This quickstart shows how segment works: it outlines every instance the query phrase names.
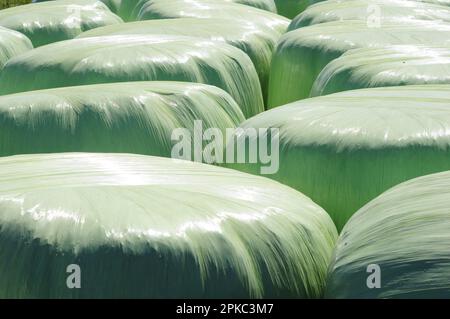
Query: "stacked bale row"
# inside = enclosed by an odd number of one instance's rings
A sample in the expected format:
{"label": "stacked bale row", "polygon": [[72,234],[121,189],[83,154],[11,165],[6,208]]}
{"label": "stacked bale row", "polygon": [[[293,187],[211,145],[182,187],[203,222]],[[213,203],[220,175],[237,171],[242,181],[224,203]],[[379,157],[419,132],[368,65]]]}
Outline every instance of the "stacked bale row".
{"label": "stacked bale row", "polygon": [[450,24],[435,23],[422,21],[418,21],[410,25],[402,25],[390,23],[383,23],[378,27],[373,27],[361,20],[345,20],[341,22],[328,22],[294,30],[283,35],[278,45],[272,61],[271,74],[269,88],[269,107],[274,107],[309,97],[313,86],[319,75],[330,62],[352,49],[389,47],[393,45],[450,45]]}
{"label": "stacked bale row", "polygon": [[[448,72],[450,48],[450,3],[446,0],[336,0],[322,1],[284,0],[56,0],[0,11],[0,42],[2,49],[0,79],[0,271],[9,275],[0,278],[0,297],[139,297],[162,298],[262,297],[339,298],[449,297],[450,291],[445,283],[450,256],[444,239],[448,237],[448,173],[420,176],[450,170],[450,88]],[[279,129],[272,144],[279,145],[279,169],[267,178],[259,177],[266,159],[258,158],[257,163],[226,164],[227,168],[173,159],[173,131],[182,127],[194,138],[187,153],[196,153],[195,145],[207,146],[201,131],[198,137],[194,121],[227,135],[226,129],[240,127],[234,136],[240,145],[260,145],[267,136],[244,134],[249,130]],[[83,269],[83,289],[66,288],[66,266],[75,263]],[[415,177],[413,181],[388,189]],[[218,152],[227,152],[235,143]],[[248,147],[246,158],[253,157]]]}
{"label": "stacked bale row", "polygon": [[[329,271],[326,298],[448,298],[447,269],[450,259],[446,243],[449,218],[447,183],[448,173],[419,177],[423,175],[450,170],[450,90],[448,71],[450,48],[449,3],[444,1],[331,0],[313,4],[293,19],[286,34],[281,37],[272,60],[268,96],[268,108],[274,108],[245,121],[236,135],[238,141],[257,145],[261,137],[244,134],[248,128],[279,128],[280,169],[270,177],[294,188],[309,196],[329,213],[341,233]],[[229,167],[259,175],[264,162],[252,164],[234,164]],[[416,177],[420,178],[388,190],[393,186]]]}
{"label": "stacked bale row", "polygon": [[[0,74],[1,94],[8,94],[33,90],[79,85],[118,82],[141,81],[180,81],[210,84],[225,90],[237,101],[246,117],[258,114],[264,110],[262,95],[257,74],[249,57],[240,50],[224,43],[217,43],[197,38],[188,38],[176,36],[155,35],[151,36],[133,35],[131,36],[109,36],[70,40],[41,47],[28,52],[9,61]],[[31,72],[34,76],[27,76]]]}
{"label": "stacked bale row", "polygon": [[[336,228],[326,212],[304,195],[275,181],[215,166],[172,159],[174,130],[184,127],[194,138],[189,152],[195,152],[195,144],[207,143],[196,135],[195,121],[201,121],[204,129],[213,128],[223,133],[238,126],[246,119],[264,111],[272,55],[278,40],[288,27],[289,20],[276,14],[273,0],[199,1],[133,1],[55,0],[0,12],[0,23],[16,31],[5,30],[5,47],[11,46],[0,74],[0,252],[0,298],[40,297],[51,298],[145,297],[149,298],[278,297],[318,298],[324,296],[327,270],[337,236]],[[82,289],[69,289],[66,284],[67,266],[73,263],[82,269]],[[128,23],[122,21],[149,20]]]}

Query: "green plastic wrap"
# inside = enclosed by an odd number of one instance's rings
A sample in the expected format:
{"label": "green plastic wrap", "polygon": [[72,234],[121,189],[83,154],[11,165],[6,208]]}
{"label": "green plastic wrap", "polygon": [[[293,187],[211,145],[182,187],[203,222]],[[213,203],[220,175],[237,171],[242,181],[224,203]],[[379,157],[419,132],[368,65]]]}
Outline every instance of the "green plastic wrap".
{"label": "green plastic wrap", "polygon": [[[139,14],[139,12],[148,0],[89,0],[93,2],[96,1],[101,1],[108,6],[110,10],[121,17],[125,22],[134,21]],[[250,6],[271,12],[277,13],[276,5],[275,5],[274,0],[213,0],[219,2],[221,1],[226,2],[231,2]],[[41,1],[36,1],[34,2],[43,2]],[[78,0],[71,0],[74,1],[80,1]]]}
{"label": "green plastic wrap", "polygon": [[[111,10],[120,16],[126,21],[132,21],[136,19],[139,15],[140,10],[142,9],[148,0],[102,0]],[[213,0],[219,2],[230,2],[239,3],[255,7],[261,9],[276,13],[276,8],[274,0]],[[192,7],[196,4],[192,3]]]}
{"label": "green plastic wrap", "polygon": [[123,35],[88,38],[63,41],[35,49],[10,60],[0,73],[0,94],[6,94],[41,89],[101,83],[157,80],[166,81],[198,82],[213,85],[223,89],[235,99],[246,117],[257,114],[264,110],[264,106],[261,89],[257,73],[250,59],[244,52],[228,44],[196,38],[156,35]]}
{"label": "green plastic wrap", "polygon": [[5,9],[0,11],[0,26],[18,31],[26,35],[32,42],[35,47],[40,46],[54,42],[70,39],[75,37],[82,32],[98,27],[114,24],[123,23],[122,19],[115,15],[100,1],[84,0],[60,0],[24,5]]}
{"label": "green plastic wrap", "polygon": [[240,4],[214,0],[146,0],[135,20],[149,20],[175,18],[205,18],[220,19],[224,18],[238,20],[233,23],[239,23],[244,24],[257,22],[275,30],[280,33],[284,33],[287,30],[290,20],[277,14],[248,6]]}
{"label": "green plastic wrap", "polygon": [[303,11],[308,7],[313,4],[322,1],[320,0],[275,0],[276,5],[278,14],[279,14],[288,18],[291,19],[293,18]]}
{"label": "green plastic wrap", "polygon": [[236,47],[244,51],[252,60],[258,73],[265,101],[267,101],[267,91],[271,59],[275,46],[281,35],[280,33],[257,21],[253,21],[245,24],[237,23],[230,19],[198,19],[181,18],[177,19],[164,19],[143,21],[107,26],[82,33],[78,38],[82,38],[98,36],[113,35],[147,34],[180,35],[200,37],[227,43]]}
{"label": "green plastic wrap", "polygon": [[110,10],[119,16],[125,21],[133,21],[133,12],[139,12],[140,7],[145,3],[145,0],[100,0],[108,6]]}
{"label": "green plastic wrap", "polygon": [[290,31],[306,26],[333,21],[356,20],[361,20],[373,25],[375,27],[379,24],[388,23],[405,24],[409,25],[413,24],[415,20],[438,20],[442,22],[450,22],[450,8],[424,2],[399,0],[328,0],[316,4],[310,7],[294,18],[289,26]]}
{"label": "green plastic wrap", "polygon": [[450,0],[403,0],[406,1],[414,1],[430,3],[440,5],[446,6],[450,6]]}
{"label": "green plastic wrap", "polygon": [[20,33],[6,28],[0,27],[0,70],[4,65],[11,58],[21,54],[33,49],[33,46],[31,42],[27,37]]}
{"label": "green plastic wrap", "polygon": [[225,92],[215,87],[202,84],[179,82],[130,82],[124,83],[103,84],[43,90],[0,96],[0,156],[37,153],[78,152],[98,152],[131,153],[170,157],[173,144],[171,138],[173,130],[177,128],[187,128],[193,137],[194,120],[201,120],[203,129],[216,128],[225,134],[226,129],[238,126],[245,118],[234,100]]}
{"label": "green plastic wrap", "polygon": [[[323,2],[323,0],[275,0],[278,14],[288,17],[294,21],[298,19],[298,15],[305,11],[312,9],[314,4]],[[386,9],[393,3],[403,2],[407,5],[415,6],[411,2],[425,3],[446,6],[450,6],[450,0],[391,0],[389,1],[385,1],[379,12],[383,15],[386,13]],[[327,1],[325,2],[335,3],[340,2],[346,6],[350,9],[353,4],[354,0],[334,0],[332,1]],[[377,13],[376,8],[374,11],[374,7],[369,7],[370,3],[366,7],[366,16],[370,16],[372,13]],[[322,19],[333,19],[329,21],[335,20],[332,14],[336,14],[336,12],[330,12],[330,16],[326,17],[322,17]],[[401,18],[406,18],[409,10],[405,8],[405,13]],[[372,0],[371,3],[374,4],[379,0]],[[449,19],[446,16],[445,19]],[[390,9],[387,10],[389,13]]]}
{"label": "green plastic wrap", "polygon": [[[300,101],[267,111],[248,120],[241,125],[242,129],[253,128],[279,128],[279,170],[275,174],[267,176],[294,188],[305,194],[322,207],[330,214],[338,229],[342,228],[351,215],[369,201],[394,185],[415,177],[450,169],[450,85],[426,85],[368,89],[348,91]],[[262,163],[247,164],[228,164],[233,168],[259,175]],[[239,143],[250,141],[255,146],[259,137],[240,133],[237,138]]]}
{"label": "green plastic wrap", "polygon": [[[0,298],[240,298],[257,297],[319,297],[323,294],[327,271],[337,234],[335,227],[325,211],[299,192],[270,180],[210,165],[149,156],[122,154],[64,153],[44,155],[24,155],[0,158],[0,262]],[[68,265],[78,265],[81,272],[80,289],[68,289],[66,282]]]}
{"label": "green plastic wrap", "polygon": [[446,47],[412,46],[403,45],[401,46],[392,46],[385,48],[367,48],[351,50],[328,64],[318,76],[311,91],[311,96],[317,96],[355,89],[375,87],[428,84],[450,84],[450,46]]}
{"label": "green plastic wrap", "polygon": [[370,47],[381,47],[406,44],[445,45],[450,43],[450,24],[420,21],[416,21],[410,25],[393,25],[384,23],[379,27],[371,27],[366,22],[350,20],[339,22],[329,22],[301,28],[287,33],[282,36],[273,55],[269,83],[268,104],[269,108],[278,106],[309,97],[314,82],[319,74],[327,64],[351,49]]}
{"label": "green plastic wrap", "polygon": [[268,11],[276,13],[277,9],[274,0],[222,0],[228,2],[233,2],[250,6]]}
{"label": "green plastic wrap", "polygon": [[[407,2],[413,2],[411,1],[418,2],[427,3],[439,5],[446,6],[450,6],[450,0],[401,0]],[[341,0],[344,1],[349,1],[347,0]],[[400,0],[395,0],[398,1]]]}
{"label": "green plastic wrap", "polygon": [[400,298],[404,299],[425,298],[450,298],[449,282],[450,278],[450,171],[437,174],[429,175],[408,181],[389,190],[365,206],[354,215],[344,228],[337,245],[334,260],[331,265],[326,295],[331,298]]}

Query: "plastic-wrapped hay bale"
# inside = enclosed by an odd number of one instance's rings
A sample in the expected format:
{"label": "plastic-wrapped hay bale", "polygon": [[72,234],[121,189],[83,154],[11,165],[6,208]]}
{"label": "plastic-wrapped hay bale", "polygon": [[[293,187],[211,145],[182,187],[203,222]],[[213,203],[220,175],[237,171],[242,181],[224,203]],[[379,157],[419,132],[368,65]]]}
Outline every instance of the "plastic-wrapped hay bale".
{"label": "plastic-wrapped hay bale", "polygon": [[194,120],[202,121],[203,129],[216,128],[225,134],[226,129],[236,127],[244,120],[244,116],[235,101],[225,92],[215,87],[201,84],[178,82],[131,82],[123,83],[103,84],[53,89],[13,94],[0,97],[0,156],[37,153],[78,152],[105,152],[132,153],[170,157],[173,145],[172,134],[175,128],[187,128],[193,137]]}
{"label": "plastic-wrapped hay bale", "polygon": [[345,227],[338,242],[333,262],[331,266],[327,292],[329,298],[450,298],[450,288],[448,284],[450,275],[450,171],[437,174],[429,175],[408,181],[389,190],[365,206],[352,217]]}
{"label": "plastic-wrapped hay bale", "polygon": [[[89,0],[92,1],[101,1],[107,5],[109,9],[118,15],[126,21],[133,21],[139,13],[141,9],[148,0]],[[237,3],[251,6],[257,8],[276,13],[277,11],[276,6],[273,0],[214,0],[220,3],[220,1]],[[37,2],[43,2],[42,1],[34,1]]]}
{"label": "plastic-wrapped hay bale", "polygon": [[180,35],[200,37],[227,43],[236,47],[246,52],[253,62],[258,73],[264,97],[267,101],[267,92],[270,64],[273,52],[277,42],[280,38],[281,34],[266,26],[255,21],[243,24],[238,24],[230,19],[197,19],[194,21],[188,18],[182,18],[178,19],[166,19],[142,21],[108,26],[91,30],[81,34],[78,38],[113,35],[148,34]]}
{"label": "plastic-wrapped hay bale", "polygon": [[[138,15],[140,11],[147,1],[148,0],[102,0],[111,10],[120,16],[126,21],[131,21],[135,20]],[[227,2],[232,2],[239,3],[251,6],[272,12],[276,12],[276,8],[274,0],[214,0],[218,2],[222,1]],[[195,6],[195,2],[191,5]]]}
{"label": "plastic-wrapped hay bale", "polygon": [[311,5],[318,2],[323,1],[321,0],[275,0],[276,5],[278,14],[279,14],[286,17],[290,19],[294,18],[296,16]]}
{"label": "plastic-wrapped hay bale", "polygon": [[15,56],[19,55],[34,48],[31,42],[27,37],[20,33],[15,31],[0,27],[0,70],[8,60]]}
{"label": "plastic-wrapped hay bale", "polygon": [[235,99],[246,117],[260,113],[264,108],[261,90],[257,73],[249,57],[242,51],[225,43],[215,42],[198,38],[156,35],[122,35],[69,40],[41,47],[33,50],[9,61],[0,74],[0,92],[4,94],[41,89],[88,84],[152,80],[194,82],[209,84],[224,89]]}
{"label": "plastic-wrapped hay bale", "polygon": [[[242,129],[253,128],[261,129],[270,128],[279,128],[279,169],[275,174],[267,176],[295,188],[310,197],[330,214],[338,228],[341,229],[350,216],[365,204],[389,188],[408,179],[423,175],[450,169],[450,85],[426,85],[368,89],[348,91],[300,101],[264,112],[248,120],[241,125]],[[255,174],[260,174],[260,168],[266,166],[259,163],[229,164],[234,168]],[[256,136],[240,133],[238,143],[250,140],[252,145],[256,145]]]}
{"label": "plastic-wrapped hay bale", "polygon": [[[228,298],[265,297],[320,297],[323,293],[327,270],[337,234],[335,227],[325,211],[299,192],[267,179],[209,165],[156,157],[121,154],[66,153],[62,154],[13,156],[0,158],[0,248],[0,298]],[[67,265],[79,265],[81,273],[80,282],[81,289],[67,289]]]}
{"label": "plastic-wrapped hay bale", "polygon": [[328,0],[313,5],[293,19],[288,30],[294,30],[306,26],[327,22],[349,20],[361,20],[374,25],[393,22],[397,23],[412,24],[416,20],[437,20],[446,22],[450,22],[450,8],[444,6],[422,2],[399,0]]}
{"label": "plastic-wrapped hay bale", "polygon": [[311,91],[311,96],[324,95],[337,92],[361,88],[427,84],[439,84],[450,83],[450,46],[445,47],[439,46],[432,47],[426,46],[405,46],[392,46],[384,48],[367,48],[351,50],[328,64],[318,76]]}
{"label": "plastic-wrapped hay bale", "polygon": [[[309,10],[309,9],[314,7],[315,4],[323,2],[323,0],[275,0],[277,8],[277,12],[281,15],[285,16],[291,19],[295,18],[301,13],[305,11],[305,9]],[[446,6],[450,6],[450,0],[391,0],[393,1],[388,1],[385,5],[389,5],[389,3],[401,1],[407,3],[416,2],[421,3],[426,3]],[[335,0],[343,3],[347,2],[349,7],[352,5],[348,3],[355,1],[353,0]],[[379,11],[371,10],[375,7],[366,8],[368,13],[376,13]],[[381,9],[381,14],[385,14],[384,6]],[[375,0],[371,2],[378,1]]]}
{"label": "plastic-wrapped hay bale", "polygon": [[351,49],[370,47],[381,47],[406,44],[445,45],[450,42],[450,24],[417,21],[409,25],[392,25],[384,23],[379,27],[373,28],[364,21],[349,21],[324,23],[302,28],[289,32],[282,36],[278,44],[273,57],[270,74],[268,103],[269,107],[274,107],[309,97],[312,86],[318,75],[327,64]]}
{"label": "plastic-wrapped hay bale", "polygon": [[[444,6],[450,6],[450,0],[404,0],[402,1],[409,2],[413,1],[416,2],[420,2],[434,4]],[[341,0],[344,1],[348,1],[346,0]],[[397,1],[399,0],[395,0]]]}
{"label": "plastic-wrapped hay bale", "polygon": [[73,38],[82,32],[91,29],[107,25],[121,23],[122,19],[112,13],[104,4],[99,1],[85,0],[59,0],[13,7],[0,11],[0,26],[6,27],[20,32],[29,37],[35,47],[55,42]]}
{"label": "plastic-wrapped hay bale", "polygon": [[[122,17],[126,21],[132,21],[136,19],[140,11],[144,6],[148,0],[101,0],[115,13]],[[242,4],[250,6],[264,10],[276,13],[276,8],[274,0],[213,0],[219,2],[229,2]],[[192,6],[195,6],[195,3],[191,0]]]}
{"label": "plastic-wrapped hay bale", "polygon": [[258,24],[264,24],[280,33],[284,33],[286,31],[290,21],[284,17],[270,12],[236,3],[230,3],[214,0],[147,0],[135,20],[147,20],[177,18],[210,18],[214,19],[231,18],[236,20],[241,24],[258,22]]}
{"label": "plastic-wrapped hay bale", "polygon": [[435,4],[445,6],[450,6],[450,0],[403,0],[406,1],[412,1],[423,2]]}

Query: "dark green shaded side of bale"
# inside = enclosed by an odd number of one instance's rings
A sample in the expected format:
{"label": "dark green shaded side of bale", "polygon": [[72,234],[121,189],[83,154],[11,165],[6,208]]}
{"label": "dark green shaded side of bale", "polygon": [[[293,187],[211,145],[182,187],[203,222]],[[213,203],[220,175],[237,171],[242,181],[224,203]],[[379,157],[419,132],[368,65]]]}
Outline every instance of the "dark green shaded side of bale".
{"label": "dark green shaded side of bale", "polygon": [[449,233],[449,190],[450,172],[446,171],[409,180],[388,190],[359,210],[349,221],[343,230],[336,246],[332,263],[330,264],[326,297],[330,298],[399,299],[448,299],[450,295],[449,276],[450,272]]}
{"label": "dark green shaded side of bale", "polygon": [[[434,148],[414,147],[402,149],[386,149],[375,152],[370,150],[337,151],[333,149],[312,146],[291,148],[286,145],[281,148],[280,168],[276,174],[267,176],[306,194],[328,212],[339,230],[343,228],[348,219],[360,208],[386,190],[409,179],[441,171],[450,170],[450,150]],[[259,175],[262,164],[254,164],[232,164],[226,166],[246,172]],[[283,158],[283,153],[289,155]]]}

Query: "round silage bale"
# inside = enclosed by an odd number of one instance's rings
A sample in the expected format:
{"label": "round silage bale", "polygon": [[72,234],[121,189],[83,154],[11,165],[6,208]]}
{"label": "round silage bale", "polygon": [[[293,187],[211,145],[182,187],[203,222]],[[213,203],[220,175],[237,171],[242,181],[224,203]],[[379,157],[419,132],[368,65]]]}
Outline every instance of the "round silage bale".
{"label": "round silage bale", "polygon": [[431,21],[436,20],[443,22],[450,22],[450,8],[443,6],[426,2],[399,0],[327,0],[311,6],[293,19],[290,24],[288,30],[294,30],[303,27],[326,22],[350,20],[360,20],[365,22],[374,27],[384,23],[391,23],[412,25],[417,20]]}
{"label": "round silage bale", "polygon": [[[215,128],[225,135],[226,129],[233,129],[243,121],[244,117],[238,105],[226,92],[215,87],[202,84],[179,82],[131,82],[125,83],[102,84],[43,90],[0,96],[0,156],[37,153],[80,152],[131,153],[170,157],[176,140],[172,142],[172,134],[176,128],[186,128],[191,135],[193,147],[195,121],[200,121],[204,130]],[[204,158],[205,162],[210,162],[210,158]],[[195,160],[191,155],[189,159]]]}
{"label": "round silage bale", "polygon": [[122,23],[122,19],[114,14],[100,1],[84,0],[59,0],[18,6],[6,9],[0,11],[0,26],[18,31],[29,37],[35,47],[44,45],[50,43],[69,39],[73,38],[84,31],[107,25]]}
{"label": "round silage bale", "polygon": [[[434,4],[444,6],[450,6],[450,0],[404,0],[402,1],[409,2],[413,1],[416,2],[420,2]],[[344,0],[342,1],[346,1],[348,0]]]}
{"label": "round silage bale", "polygon": [[162,19],[133,22],[99,28],[82,33],[78,38],[82,38],[111,35],[129,35],[142,34],[146,35],[151,34],[194,36],[227,43],[240,49],[246,53],[251,59],[258,73],[265,101],[267,101],[267,91],[271,58],[277,42],[281,35],[280,33],[257,21],[253,21],[246,23],[236,23],[231,19],[198,19],[180,18],[178,19]]}
{"label": "round silage bale", "polygon": [[331,265],[327,289],[327,298],[400,298],[404,299],[421,298],[450,298],[450,288],[448,284],[450,276],[450,172],[447,171],[410,180],[387,191],[358,211],[349,221],[342,232],[336,248],[334,259]]}
{"label": "round silage bale", "polygon": [[362,21],[351,20],[339,22],[328,22],[298,29],[284,34],[280,39],[272,59],[269,83],[268,106],[274,107],[309,97],[312,86],[318,75],[327,64],[351,49],[371,47],[383,47],[402,44],[415,45],[419,44],[428,45],[445,45],[450,43],[450,24],[439,23],[435,22],[417,21],[409,25],[395,25],[384,23],[377,27],[373,27]]}
{"label": "round silage bale", "polygon": [[6,28],[0,27],[0,70],[7,61],[13,57],[22,54],[34,48],[31,42],[27,37],[20,33]]}
{"label": "round silage bale", "polygon": [[[132,21],[136,19],[140,11],[144,6],[148,0],[102,0],[112,11],[122,17],[126,21]],[[231,2],[238,3],[255,7],[261,9],[276,13],[276,8],[274,0],[214,0],[217,2]],[[195,1],[191,1],[191,7],[196,5]]]}
{"label": "round silage bale", "polygon": [[[240,126],[245,131],[237,132],[238,145],[244,141],[254,145],[266,143],[263,135],[250,135],[246,129],[258,129],[279,128],[279,150],[272,150],[279,155],[279,159],[272,154],[272,161],[278,160],[278,169],[267,176],[303,192],[328,212],[340,230],[351,215],[365,204],[389,188],[410,178],[450,169],[450,85],[426,85],[368,89],[348,91],[300,101],[267,111],[248,120]],[[261,168],[267,166],[260,157],[257,163],[229,164],[233,168],[255,174],[261,174]]]}
{"label": "round silage bale", "polygon": [[332,61],[324,68],[315,81],[311,91],[311,96],[325,95],[337,92],[362,88],[428,84],[441,84],[450,83],[450,46],[412,46],[402,45],[383,48],[366,48],[351,50],[340,57]]}
{"label": "round silage bale", "polygon": [[228,44],[197,38],[157,35],[124,35],[87,38],[64,41],[38,48],[9,61],[0,74],[0,93],[5,94],[41,89],[90,84],[118,82],[159,80],[166,81],[198,82],[213,85],[223,89],[235,99],[247,118],[264,110],[262,94],[257,73],[249,57],[242,51]]}
{"label": "round silage bale", "polygon": [[[121,17],[125,21],[134,21],[139,13],[141,9],[148,0],[89,0],[93,2],[96,1],[101,1],[108,6],[110,10]],[[250,6],[264,10],[276,13],[277,12],[276,7],[274,0],[214,0],[220,3],[220,1],[227,2],[242,4]],[[39,2],[48,1],[48,0],[39,0],[33,2]],[[197,4],[191,0],[191,4],[193,5]],[[74,1],[81,1],[79,0],[71,0]]]}
{"label": "round silage bale", "polygon": [[[210,165],[156,157],[120,154],[64,153],[60,154],[11,156],[0,159],[0,240],[0,297],[5,298],[227,298],[270,297],[320,297],[323,293],[327,269],[337,234],[336,229],[324,210],[300,193],[270,180]],[[80,271],[79,282],[81,289],[68,289],[68,265]],[[72,278],[70,284],[77,284],[76,279]]]}
{"label": "round silage bale", "polygon": [[406,1],[413,1],[429,3],[434,4],[445,6],[450,6],[450,0],[403,0]]}
{"label": "round silage bale", "polygon": [[235,23],[245,24],[249,22],[257,21],[280,33],[284,33],[289,25],[290,20],[277,14],[237,3],[231,3],[213,0],[148,0],[142,7],[135,20],[149,20],[158,19],[181,18],[208,18],[215,19],[230,18],[236,20]]}

